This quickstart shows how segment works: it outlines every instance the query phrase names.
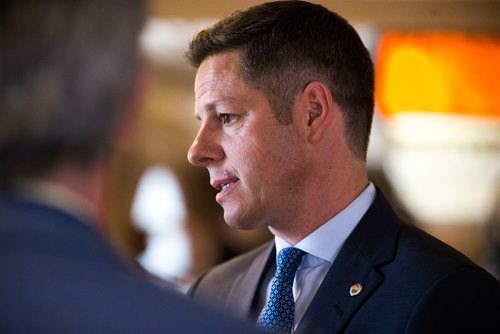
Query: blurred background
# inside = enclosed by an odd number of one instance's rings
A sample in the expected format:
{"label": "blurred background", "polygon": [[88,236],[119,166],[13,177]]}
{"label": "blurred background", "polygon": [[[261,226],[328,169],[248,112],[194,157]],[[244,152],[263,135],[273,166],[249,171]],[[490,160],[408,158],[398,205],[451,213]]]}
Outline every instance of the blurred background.
{"label": "blurred background", "polygon": [[[499,278],[500,270],[500,85],[500,1],[469,0],[465,1],[356,0],[342,1],[315,1],[345,17],[356,28],[372,55],[376,68],[376,109],[368,160],[371,180],[383,190],[397,208],[401,216],[455,247]],[[195,72],[183,59],[187,44],[195,33],[231,12],[263,2],[246,0],[150,0],[150,17],[141,38],[141,47],[144,58],[143,85],[144,100],[129,135],[114,156],[105,203],[110,238],[124,256],[137,260],[148,271],[159,278],[177,282],[182,289],[202,272],[220,262],[256,246],[271,238],[267,230],[239,231],[228,228],[223,221],[221,208],[216,204],[206,170],[189,166],[186,157],[187,151],[196,133],[198,124],[193,115],[193,83]]]}

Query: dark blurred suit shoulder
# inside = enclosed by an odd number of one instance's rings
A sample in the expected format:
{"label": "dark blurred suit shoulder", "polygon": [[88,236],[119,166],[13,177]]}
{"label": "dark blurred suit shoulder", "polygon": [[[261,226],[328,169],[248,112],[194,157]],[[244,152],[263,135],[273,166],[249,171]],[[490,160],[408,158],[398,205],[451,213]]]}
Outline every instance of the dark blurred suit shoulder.
{"label": "dark blurred suit shoulder", "polygon": [[0,333],[194,333],[211,332],[224,333],[255,332],[254,328],[228,319],[221,314],[209,311],[203,306],[189,302],[185,297],[173,291],[167,291],[152,284],[136,273],[120,259],[91,225],[63,211],[6,194],[0,193]]}

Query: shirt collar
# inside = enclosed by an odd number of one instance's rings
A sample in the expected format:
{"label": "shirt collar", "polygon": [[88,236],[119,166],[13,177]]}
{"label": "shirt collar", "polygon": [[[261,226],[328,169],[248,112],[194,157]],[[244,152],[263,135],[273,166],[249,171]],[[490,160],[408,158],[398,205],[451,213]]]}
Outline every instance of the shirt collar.
{"label": "shirt collar", "polygon": [[[333,262],[345,241],[354,229],[373,202],[376,194],[375,186],[370,182],[363,192],[356,198],[345,208],[335,216],[326,222],[295,245],[294,247],[298,248],[309,254],[326,261]],[[275,238],[276,254],[284,248],[293,246],[286,241],[276,236]]]}
{"label": "shirt collar", "polygon": [[75,192],[63,186],[53,182],[31,179],[24,179],[16,181],[15,185],[15,189],[18,194],[26,199],[58,209],[78,218],[80,220],[85,222],[91,220],[96,220],[97,218],[93,213],[92,204]]}

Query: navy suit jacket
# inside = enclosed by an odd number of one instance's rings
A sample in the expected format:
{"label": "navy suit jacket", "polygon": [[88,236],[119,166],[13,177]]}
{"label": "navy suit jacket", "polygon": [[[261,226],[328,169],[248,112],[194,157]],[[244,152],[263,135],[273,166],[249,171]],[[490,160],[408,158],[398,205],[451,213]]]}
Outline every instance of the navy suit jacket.
{"label": "navy suit jacket", "polygon": [[[400,220],[382,194],[378,190],[376,199],[345,243],[320,286],[297,329],[298,333],[500,333],[500,285],[497,280],[457,251],[422,231]],[[270,242],[259,248],[214,268],[199,279],[189,292],[196,299],[205,299],[240,316],[254,319],[260,310],[255,310],[262,282],[267,270],[274,270],[275,254],[274,243]],[[351,296],[350,287],[356,283],[363,284],[363,289],[359,294]]]}
{"label": "navy suit jacket", "polygon": [[176,292],[164,290],[146,280],[122,261],[88,222],[84,222],[59,210],[20,199],[0,192],[0,333],[208,333],[255,333],[255,326],[241,323],[197,304]]}

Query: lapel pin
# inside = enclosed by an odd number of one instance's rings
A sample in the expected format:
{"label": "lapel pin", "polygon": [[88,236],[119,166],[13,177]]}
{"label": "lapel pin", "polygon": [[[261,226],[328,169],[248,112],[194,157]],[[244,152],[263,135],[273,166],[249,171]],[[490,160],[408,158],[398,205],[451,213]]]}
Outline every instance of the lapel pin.
{"label": "lapel pin", "polygon": [[363,285],[359,283],[354,283],[356,284],[351,285],[349,292],[351,297],[360,294],[363,289]]}

